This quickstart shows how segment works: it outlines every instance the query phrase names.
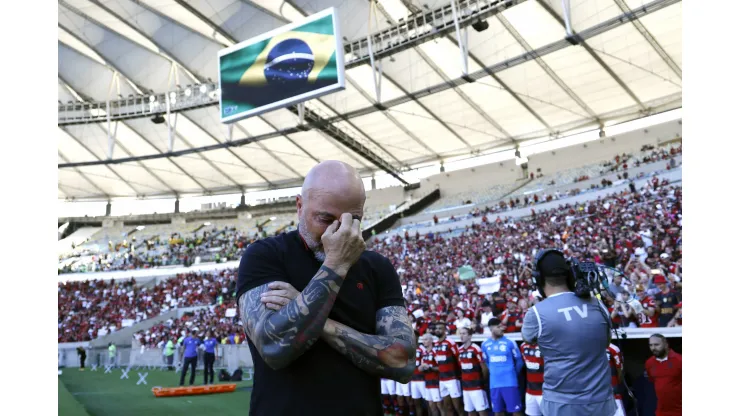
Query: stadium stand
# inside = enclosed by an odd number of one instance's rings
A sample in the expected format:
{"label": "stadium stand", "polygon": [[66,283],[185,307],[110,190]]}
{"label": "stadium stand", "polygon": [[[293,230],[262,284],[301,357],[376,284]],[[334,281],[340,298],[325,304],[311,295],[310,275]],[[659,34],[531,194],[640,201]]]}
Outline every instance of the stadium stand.
{"label": "stadium stand", "polygon": [[[489,214],[494,213],[498,214],[511,213],[516,210],[530,214],[532,209],[543,204],[578,195],[585,197],[591,192],[612,188],[624,187],[632,181],[645,180],[655,175],[664,176],[671,170],[662,162],[652,162],[630,167],[623,171],[620,176],[627,175],[628,179],[611,176],[597,177],[586,181],[570,182],[560,186],[548,184],[551,180],[540,186],[525,185],[522,189],[501,200],[492,203],[473,205],[465,205],[445,211],[431,213],[423,213],[405,218],[396,225],[390,232],[395,233],[420,229],[443,225],[453,228],[457,228],[460,222],[481,216],[482,213]],[[674,159],[675,166],[680,168],[681,162],[680,153]],[[676,176],[680,178],[680,170],[678,170]],[[531,190],[522,192],[526,187]],[[522,211],[525,207],[530,211]]]}
{"label": "stadium stand", "polygon": [[[470,306],[463,312],[474,320],[479,334],[483,331],[480,321],[485,301],[495,306],[494,313],[499,315],[507,313],[501,302],[513,300],[512,315],[522,314],[537,300],[531,289],[529,264],[536,248],[546,246],[566,247],[569,254],[605,262],[622,270],[629,278],[623,280],[624,289],[633,295],[638,284],[644,286],[648,295],[656,295],[656,286],[646,270],[658,269],[680,295],[681,281],[681,189],[655,177],[634,193],[626,190],[602,198],[571,204],[566,202],[557,208],[538,212],[532,216],[517,219],[494,217],[492,213],[480,212],[470,214],[483,217],[483,221],[455,234],[446,233],[384,236],[373,237],[368,247],[389,257],[399,272],[406,289],[411,312],[432,313],[431,319],[447,320],[454,330],[455,309],[465,299]],[[191,327],[202,327],[209,322],[218,322],[223,331],[241,333],[223,314],[227,308],[222,306],[233,294],[235,269],[210,273],[180,275],[160,282],[149,288],[137,286],[133,280],[122,283],[96,281],[59,284],[59,342],[66,342],[90,339],[120,328],[124,319],[137,322],[172,308],[211,305],[219,306],[208,312],[199,312],[185,321],[176,321],[167,330],[163,325],[149,332],[150,341],[144,340],[145,345],[157,345],[166,333],[179,333],[189,321]],[[455,278],[458,268],[471,265],[477,277],[496,277],[500,279],[499,293],[504,297],[497,300],[490,294],[484,297],[474,296],[479,290],[474,280],[462,283]],[[237,259],[247,243],[239,232],[229,229],[218,232],[219,237],[197,247],[221,249],[235,242],[243,244],[232,255]],[[416,322],[422,328],[428,317]],[[639,260],[630,261],[632,254]]]}
{"label": "stadium stand", "polygon": [[100,280],[83,281],[60,283],[58,287],[58,342],[71,342],[89,340],[122,328],[126,320],[131,324],[142,321],[174,308],[206,305],[216,302],[220,297],[233,293],[235,270],[224,270],[219,272],[182,274],[159,282],[150,287],[138,285],[135,280],[105,282]]}
{"label": "stadium stand", "polygon": [[444,196],[424,210],[425,213],[431,213],[444,210],[444,209],[463,205],[478,204],[483,204],[489,202],[498,200],[516,188],[518,184],[503,184],[481,189],[457,192],[450,195]]}
{"label": "stadium stand", "polygon": [[[523,314],[536,300],[532,288],[530,262],[539,247],[561,247],[570,255],[605,263],[626,271],[630,277],[621,283],[628,292],[641,283],[651,295],[657,294],[653,278],[646,270],[660,270],[659,275],[665,277],[676,291],[681,292],[681,239],[680,235],[681,213],[681,188],[657,182],[634,194],[624,190],[607,198],[574,205],[566,204],[557,209],[538,213],[532,218],[516,220],[484,220],[481,226],[468,227],[459,235],[446,238],[441,234],[392,236],[375,240],[373,248],[391,259],[407,285],[405,293],[412,304],[411,311],[431,306],[432,318],[422,318],[416,323],[422,326],[430,319],[442,319],[453,325],[456,318],[452,312],[466,299],[469,306],[465,313],[475,318],[478,332],[482,332],[481,319],[483,299],[474,295],[479,289],[474,281],[462,282],[454,277],[460,267],[471,266],[477,277],[499,277],[500,293],[505,301],[485,298],[492,305],[497,304],[493,313],[502,314],[508,301],[514,301],[509,311]],[[619,218],[627,221],[624,226]],[[630,261],[631,255],[638,259]]]}
{"label": "stadium stand", "polygon": [[[83,244],[78,244],[68,250],[63,249],[59,257],[59,273],[109,271],[215,262],[239,259],[243,248],[252,241],[269,235],[294,230],[297,226],[295,213],[259,216],[248,219],[233,218],[229,219],[215,219],[183,224],[160,224],[141,226],[117,233],[107,229],[100,229],[90,235]],[[377,222],[391,213],[406,202],[402,200],[392,204],[386,205],[381,202],[366,207],[363,226],[367,227]],[[95,230],[91,227],[84,230]]]}
{"label": "stadium stand", "polygon": [[[93,233],[94,228],[87,228],[88,239],[82,244],[77,244],[70,250],[62,250],[59,259],[59,273],[124,270],[225,261],[238,259],[245,245],[261,237],[295,229],[295,213],[261,215],[251,218],[212,219],[181,224],[158,224],[125,228],[119,231],[102,228]],[[420,215],[433,214],[433,220],[406,219],[398,228],[411,229],[433,223],[446,223],[476,216],[479,212],[496,213],[555,200],[561,197],[590,191],[621,183],[629,178],[636,179],[658,172],[681,166],[681,144],[669,144],[657,148],[652,145],[645,145],[633,153],[616,155],[610,160],[561,170],[545,175],[541,173],[529,182],[488,186],[475,182],[448,193],[424,209]],[[391,214],[396,209],[412,202],[397,188],[370,191],[362,225],[366,228]],[[445,216],[449,209],[468,205],[473,208],[465,215]],[[509,200],[501,199],[505,194]]]}
{"label": "stadium stand", "polygon": [[171,319],[166,322],[134,334],[136,341],[145,347],[161,349],[168,340],[178,341],[186,329],[190,329],[198,333],[202,333],[207,330],[213,331],[216,338],[223,344],[236,344],[245,343],[246,339],[243,328],[238,323],[238,318],[226,316],[228,310],[236,311],[236,301],[232,299],[227,302],[200,309],[184,315],[180,318],[175,320]]}

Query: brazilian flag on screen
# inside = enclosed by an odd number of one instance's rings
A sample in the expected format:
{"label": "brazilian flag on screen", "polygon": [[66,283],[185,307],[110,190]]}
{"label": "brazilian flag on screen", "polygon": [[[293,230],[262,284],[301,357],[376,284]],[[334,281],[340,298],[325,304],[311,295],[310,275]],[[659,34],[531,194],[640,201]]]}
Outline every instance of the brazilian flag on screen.
{"label": "brazilian flag on screen", "polygon": [[248,111],[298,95],[338,83],[338,73],[336,57],[336,40],[333,28],[333,17],[331,14],[293,29],[219,57],[222,101],[221,116],[226,117]]}

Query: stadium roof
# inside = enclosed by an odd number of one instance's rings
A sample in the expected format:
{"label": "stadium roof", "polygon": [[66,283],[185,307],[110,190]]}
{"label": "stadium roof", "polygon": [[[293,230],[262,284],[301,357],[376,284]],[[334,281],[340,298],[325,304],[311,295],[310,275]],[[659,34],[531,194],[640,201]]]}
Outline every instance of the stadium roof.
{"label": "stadium roof", "polygon": [[[682,106],[682,5],[680,0],[570,0],[571,27],[583,40],[575,46],[565,41],[565,23],[561,0],[460,0],[463,6],[506,4],[486,17],[487,30],[467,29],[471,80],[462,79],[461,53],[453,26],[424,41],[417,41],[382,59],[379,106],[373,82],[374,71],[367,61],[347,69],[347,90],[306,103],[313,117],[310,129],[298,130],[298,116],[286,108],[236,123],[232,129],[220,123],[218,107],[213,105],[178,112],[171,150],[166,124],[153,124],[151,115],[108,123],[58,123],[59,199],[105,199],[134,196],[145,197],[238,192],[299,185],[307,171],[318,161],[335,158],[349,162],[365,174],[384,171],[401,178],[412,165],[513,146],[529,138],[558,136],[577,129],[593,128]],[[60,0],[58,12],[58,98],[61,110],[67,102],[104,102],[111,97],[144,96],[217,80],[217,51],[326,8],[337,5],[345,44],[366,39],[368,34],[395,28],[411,13],[417,16],[450,6],[449,0],[378,0],[376,8],[367,0]],[[109,147],[109,133],[115,137],[114,147]],[[230,140],[240,142],[240,146],[226,146]]]}

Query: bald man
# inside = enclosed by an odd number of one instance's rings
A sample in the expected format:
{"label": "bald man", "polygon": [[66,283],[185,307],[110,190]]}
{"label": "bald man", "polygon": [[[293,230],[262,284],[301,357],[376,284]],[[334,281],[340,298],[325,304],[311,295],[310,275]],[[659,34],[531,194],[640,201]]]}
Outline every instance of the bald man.
{"label": "bald man", "polygon": [[415,367],[413,333],[405,307],[398,275],[389,260],[378,253],[366,251],[360,228],[365,199],[364,186],[358,173],[349,165],[336,161],[324,161],[310,170],[297,197],[298,230],[257,241],[247,248],[240,262],[237,293],[240,314],[247,335],[255,372],[249,415],[382,415],[380,396],[380,378],[408,383]]}

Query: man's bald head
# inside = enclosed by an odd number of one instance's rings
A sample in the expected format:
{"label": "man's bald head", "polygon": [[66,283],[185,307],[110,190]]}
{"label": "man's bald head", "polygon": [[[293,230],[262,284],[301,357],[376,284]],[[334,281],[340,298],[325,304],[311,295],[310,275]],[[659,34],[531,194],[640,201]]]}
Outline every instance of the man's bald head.
{"label": "man's bald head", "polygon": [[306,176],[302,187],[301,194],[303,198],[309,198],[311,193],[317,194],[328,193],[338,193],[350,198],[356,197],[361,198],[364,205],[365,195],[364,185],[358,172],[350,165],[344,162],[333,160],[328,160],[318,164],[311,169]]}
{"label": "man's bald head", "polygon": [[362,219],[366,195],[362,179],[353,167],[341,161],[328,160],[320,163],[312,168],[306,176],[300,195],[296,198],[299,221],[298,230],[307,246],[312,250],[319,261],[324,261],[325,255],[321,242],[321,238],[327,227],[340,218],[345,213],[351,214],[353,218]]}

